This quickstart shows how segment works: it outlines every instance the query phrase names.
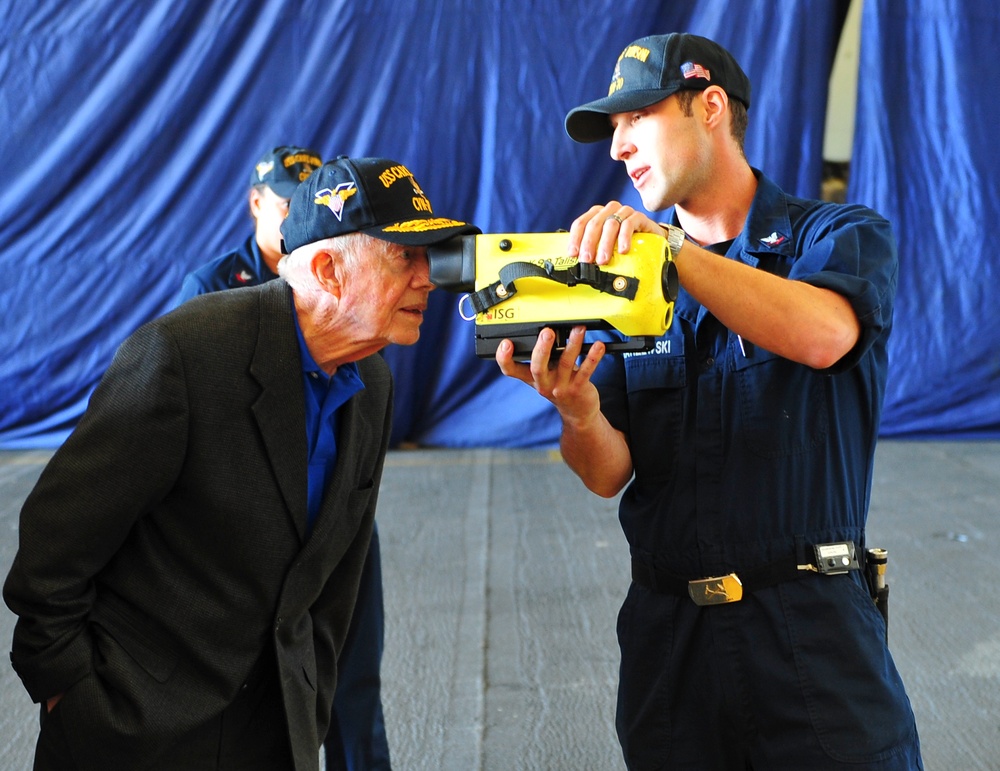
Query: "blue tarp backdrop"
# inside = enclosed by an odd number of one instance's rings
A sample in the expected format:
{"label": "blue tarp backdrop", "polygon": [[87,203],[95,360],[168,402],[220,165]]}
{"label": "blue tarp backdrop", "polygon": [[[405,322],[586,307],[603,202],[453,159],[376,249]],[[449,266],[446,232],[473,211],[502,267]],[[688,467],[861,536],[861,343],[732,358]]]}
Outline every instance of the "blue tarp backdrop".
{"label": "blue tarp backdrop", "polygon": [[[52,447],[71,430],[119,343],[140,324],[169,310],[185,273],[245,238],[252,229],[245,203],[251,165],[264,150],[278,144],[307,144],[329,157],[339,154],[388,156],[409,165],[439,212],[473,221],[488,233],[560,230],[590,205],[614,198],[642,206],[605,143],[577,146],[562,131],[567,109],[604,94],[617,56],[627,42],[647,34],[683,29],[712,37],[734,52],[753,82],[747,158],[794,194],[816,196],[819,191],[828,79],[846,4],[829,0],[617,0],[435,0],[257,0],[39,0],[0,6],[0,269],[0,448]],[[986,234],[1000,214],[997,186],[1000,61],[985,55],[1000,37],[1000,11],[991,0],[908,2],[864,0],[857,128],[849,199],[870,205],[894,222],[900,243],[901,269],[883,435],[1000,438],[1000,317],[997,313],[998,258]],[[418,345],[384,352],[398,381],[394,441],[446,446],[543,446],[557,441],[558,421],[546,401],[473,355],[472,328],[458,317],[456,296],[437,291]]]}

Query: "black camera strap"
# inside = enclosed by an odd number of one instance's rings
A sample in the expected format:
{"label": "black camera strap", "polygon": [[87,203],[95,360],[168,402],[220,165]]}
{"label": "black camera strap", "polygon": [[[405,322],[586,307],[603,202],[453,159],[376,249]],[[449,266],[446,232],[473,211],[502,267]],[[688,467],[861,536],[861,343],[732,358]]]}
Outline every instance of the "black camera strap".
{"label": "black camera strap", "polygon": [[602,271],[596,264],[578,262],[565,269],[556,269],[550,261],[545,261],[543,265],[525,262],[509,263],[499,271],[499,280],[489,286],[469,295],[472,306],[476,313],[480,313],[514,296],[517,292],[515,282],[523,278],[544,278],[572,287],[580,284],[589,286],[600,292],[632,300],[636,297],[639,282],[637,278]]}

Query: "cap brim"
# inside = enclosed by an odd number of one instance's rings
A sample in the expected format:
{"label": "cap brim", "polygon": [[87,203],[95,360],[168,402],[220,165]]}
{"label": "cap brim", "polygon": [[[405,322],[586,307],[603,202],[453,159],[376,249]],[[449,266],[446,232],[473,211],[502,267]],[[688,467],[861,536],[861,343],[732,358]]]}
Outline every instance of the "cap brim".
{"label": "cap brim", "polygon": [[445,218],[435,218],[431,217],[410,220],[364,229],[362,233],[397,244],[409,246],[428,246],[438,244],[455,236],[480,234],[481,230],[474,225]]}
{"label": "cap brim", "polygon": [[610,138],[614,134],[608,118],[611,114],[628,112],[645,108],[662,100],[679,91],[677,87],[670,88],[621,91],[604,98],[587,103],[571,110],[567,115],[565,121],[565,131],[575,142],[588,143]]}

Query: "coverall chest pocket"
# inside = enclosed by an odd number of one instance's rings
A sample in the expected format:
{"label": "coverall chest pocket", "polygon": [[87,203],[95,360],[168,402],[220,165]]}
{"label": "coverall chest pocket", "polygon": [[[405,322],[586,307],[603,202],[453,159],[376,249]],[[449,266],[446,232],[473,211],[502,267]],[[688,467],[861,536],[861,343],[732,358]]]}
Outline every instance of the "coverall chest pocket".
{"label": "coverall chest pocket", "polygon": [[764,457],[779,457],[807,451],[819,445],[828,433],[828,417],[825,408],[824,392],[827,386],[828,376],[755,346],[748,356],[737,354],[735,358],[735,377],[740,409],[738,431],[750,451]]}
{"label": "coverall chest pocket", "polygon": [[[657,476],[668,476],[674,465],[680,439],[684,405],[684,389],[687,383],[686,364],[681,341],[661,340],[658,345],[662,351],[669,351],[669,355],[648,354],[628,357],[625,363],[630,419],[630,442],[636,475]],[[671,350],[670,343],[682,348],[679,352]]]}

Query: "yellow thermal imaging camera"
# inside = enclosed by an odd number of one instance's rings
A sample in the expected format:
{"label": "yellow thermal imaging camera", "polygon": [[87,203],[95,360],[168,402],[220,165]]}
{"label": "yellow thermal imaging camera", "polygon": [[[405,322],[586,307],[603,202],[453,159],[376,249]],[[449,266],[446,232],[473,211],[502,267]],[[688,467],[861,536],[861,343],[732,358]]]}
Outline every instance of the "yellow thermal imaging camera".
{"label": "yellow thermal imaging camera", "polygon": [[503,338],[513,341],[515,358],[528,359],[542,328],[549,327],[556,333],[556,349],[564,348],[571,328],[583,325],[589,330],[617,330],[627,339],[606,343],[608,352],[649,351],[670,326],[678,288],[677,271],[665,237],[635,232],[628,254],[615,253],[606,265],[579,262],[576,258],[566,256],[568,232],[491,234],[459,236],[428,249],[430,279],[437,287],[465,295],[458,301],[463,318],[475,321],[475,353],[482,358],[492,358]]}

